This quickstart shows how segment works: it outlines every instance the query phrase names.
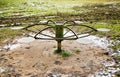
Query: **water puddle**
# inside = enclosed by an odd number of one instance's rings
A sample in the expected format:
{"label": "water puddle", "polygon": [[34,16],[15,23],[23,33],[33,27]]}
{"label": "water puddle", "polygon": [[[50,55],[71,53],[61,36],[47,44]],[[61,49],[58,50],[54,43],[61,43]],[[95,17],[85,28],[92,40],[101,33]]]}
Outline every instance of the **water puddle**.
{"label": "water puddle", "polygon": [[12,50],[17,48],[20,47],[20,44],[7,44],[9,45],[5,45],[3,48],[3,49],[8,50]]}
{"label": "water puddle", "polygon": [[[78,43],[83,44],[95,46],[100,47],[106,50],[111,45],[111,41],[106,37],[101,38],[93,35],[88,36],[83,38],[80,38],[76,40]],[[114,61],[105,61],[101,62],[103,66],[100,70],[96,72],[92,75],[89,77],[115,77],[115,73],[119,71],[120,71],[120,68],[113,67],[118,65],[119,64],[115,64],[117,63],[113,60]],[[36,38],[32,38],[36,35],[32,33],[29,33],[30,36],[33,36],[31,37],[25,37],[18,39],[16,39],[17,43],[18,44],[9,44],[3,47],[4,49],[9,50],[7,49],[12,50],[16,48],[21,46],[20,45],[23,43],[30,43],[34,41],[35,39]],[[43,31],[43,34],[46,34],[52,36],[56,37],[55,36],[55,35],[49,31]],[[120,55],[120,51],[118,51],[113,53],[112,52],[111,56]],[[40,34],[36,37],[45,38],[51,38]],[[73,34],[72,32],[68,32],[65,36],[65,37],[73,35]],[[78,37],[88,35],[90,34],[81,34],[83,35],[79,35]],[[3,71],[5,71],[1,69],[3,68],[0,68],[0,71]],[[66,31],[63,32],[66,33]]]}
{"label": "water puddle", "polygon": [[20,26],[22,27],[11,27],[12,30],[20,30],[24,28],[25,27]]}
{"label": "water puddle", "polygon": [[31,37],[24,37],[22,38],[17,40],[18,43],[30,43],[34,41],[35,39]]}
{"label": "water puddle", "polygon": [[109,32],[110,30],[111,29],[103,28],[98,28],[97,30],[101,32]]}
{"label": "water puddle", "polygon": [[[51,37],[48,37],[50,36],[55,37],[55,35],[49,31],[43,31],[42,34],[39,34],[35,37],[40,38],[46,38],[51,39]],[[34,33],[29,33],[29,36],[33,37],[37,34]],[[44,34],[46,35],[42,35],[43,34]],[[47,35],[48,35],[48,36],[44,36]]]}
{"label": "water puddle", "polygon": [[89,44],[95,46],[102,47],[100,48],[106,49],[110,44],[109,40],[105,37],[102,38],[92,35],[82,38],[80,38],[76,40],[78,43],[85,44]]}

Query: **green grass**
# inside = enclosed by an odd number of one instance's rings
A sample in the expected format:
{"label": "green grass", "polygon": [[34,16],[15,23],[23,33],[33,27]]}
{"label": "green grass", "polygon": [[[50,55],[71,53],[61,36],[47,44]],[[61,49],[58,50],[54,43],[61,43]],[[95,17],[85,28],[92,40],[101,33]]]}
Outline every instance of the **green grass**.
{"label": "green grass", "polygon": [[115,52],[120,50],[120,42],[117,41],[120,40],[120,35],[119,37],[113,36],[112,40],[113,39],[115,40],[111,43],[114,44],[110,47],[114,50],[112,51],[116,51]]}
{"label": "green grass", "polygon": [[[42,0],[44,1],[38,0],[0,0],[0,10],[1,10],[5,9],[4,10],[6,13],[7,14],[3,14],[3,16],[10,16],[12,12],[21,10],[19,11],[26,11],[23,13],[19,13],[23,15],[24,15],[28,14],[26,15],[41,15],[39,16],[48,15],[58,15],[60,14],[69,15],[67,14],[71,15],[75,15],[80,14],[83,12],[81,11],[86,11],[86,8],[81,8],[81,6],[89,5],[90,4],[92,5],[97,3],[97,4],[109,2],[120,2],[119,0],[108,0],[110,1],[106,0],[63,0],[65,1],[57,0]],[[8,14],[6,11],[6,9],[10,11],[11,11],[11,13],[9,12]],[[13,9],[15,10],[12,10]]]}
{"label": "green grass", "polygon": [[0,32],[0,45],[4,43],[2,42],[6,39],[12,40],[17,36],[18,36],[22,35],[22,31],[18,30],[12,30],[8,28],[3,28],[5,29],[1,29]]}
{"label": "green grass", "polygon": [[64,51],[63,50],[61,54],[63,58],[64,57],[69,57],[71,54],[68,52]]}
{"label": "green grass", "polygon": [[77,52],[77,54],[81,52],[78,48],[75,52],[76,54]]}
{"label": "green grass", "polygon": [[104,24],[97,23],[95,24],[87,24],[96,29],[99,28],[106,28],[111,30],[108,32],[97,32],[97,35],[105,36],[109,36],[111,39],[115,37],[120,35],[120,24],[106,24],[108,23]]}
{"label": "green grass", "polygon": [[[108,24],[102,24],[98,23],[94,24],[87,24],[95,28],[108,28],[112,31],[106,33],[102,32],[98,32],[98,34],[105,36],[109,36],[114,37],[117,35],[120,35],[120,18],[119,14],[120,10],[115,8],[120,8],[120,1],[118,0],[61,0],[63,1],[59,0],[0,0],[0,17],[17,17],[15,18],[19,17],[15,15],[26,16],[30,16],[35,15],[36,16],[38,17],[43,16],[44,19],[48,20],[48,19],[64,21],[67,20],[80,20],[90,22],[104,22]],[[27,22],[37,22],[43,19],[39,18],[36,18],[33,16],[33,18],[32,19],[28,19],[31,17],[27,17],[29,18],[25,20],[24,19],[16,20],[14,18],[13,22],[19,22],[23,23]],[[10,31],[11,32],[6,34],[8,34],[7,37],[4,35],[4,33],[9,31],[5,30],[0,30],[1,37],[0,38],[2,40],[8,37],[8,38],[14,36],[14,35],[12,32],[14,31]],[[110,8],[108,7],[111,6],[113,5],[111,4],[104,4],[108,2],[117,2],[117,3],[116,7]],[[44,16],[52,16],[50,15],[55,16],[61,16],[57,18],[44,18]],[[5,23],[7,24],[12,23],[11,20],[13,19],[9,19],[6,21],[4,20]],[[104,13],[109,12],[110,14],[111,15],[107,15]],[[96,6],[99,9],[95,9]],[[2,10],[2,14],[1,12]],[[3,22],[3,20],[1,21]],[[81,7],[82,6],[84,7]],[[10,37],[9,35],[10,34]],[[11,35],[12,33],[12,36]]]}
{"label": "green grass", "polygon": [[58,53],[58,50],[55,50],[54,53],[57,54],[61,55],[63,57],[69,57],[71,54],[69,52],[62,50],[61,53]]}

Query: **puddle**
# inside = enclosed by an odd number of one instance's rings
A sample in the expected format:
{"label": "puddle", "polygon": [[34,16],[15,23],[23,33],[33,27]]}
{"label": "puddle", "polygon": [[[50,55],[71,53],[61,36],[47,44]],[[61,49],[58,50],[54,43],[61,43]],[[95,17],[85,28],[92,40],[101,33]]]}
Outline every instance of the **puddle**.
{"label": "puddle", "polygon": [[[99,70],[100,71],[95,72],[95,74],[90,77],[116,77],[117,73],[119,75],[120,73],[120,69],[119,65],[120,67],[120,62],[116,63],[115,59],[112,61],[108,61],[102,62],[103,67]],[[120,51],[118,51],[111,54],[111,56],[114,56],[112,57],[119,55],[120,55]],[[119,77],[118,75],[117,77]]]}
{"label": "puddle", "polygon": [[116,65],[117,64],[113,61],[109,61],[101,63],[106,67],[108,67]]}
{"label": "puddle", "polygon": [[115,74],[116,72],[120,71],[120,68],[107,67],[109,68],[107,69],[101,69],[93,75],[90,77],[116,77]]}
{"label": "puddle", "polygon": [[7,24],[1,24],[0,27],[4,27],[8,25]]}
{"label": "puddle", "polygon": [[7,46],[6,44],[3,48],[3,49],[8,50],[12,50],[18,48],[16,47],[20,47],[20,44],[12,44],[14,45],[9,44]]}
{"label": "puddle", "polygon": [[41,21],[38,23],[45,24],[49,21],[45,20],[42,20],[44,21]]}
{"label": "puddle", "polygon": [[11,27],[12,30],[20,30],[24,28],[25,27]]}
{"label": "puddle", "polygon": [[[102,38],[92,35],[82,38],[80,38],[76,40],[78,43],[85,44],[89,44],[95,46],[102,47],[100,48],[106,49],[110,44],[109,40],[105,37]],[[81,36],[82,36],[82,35],[81,34]]]}
{"label": "puddle", "polygon": [[[90,35],[88,34],[82,34],[77,37],[88,36],[81,38],[77,39],[76,41],[81,44],[86,44],[94,46],[96,46],[100,47],[104,49],[107,49],[108,47],[111,43],[106,37],[101,38],[93,35],[87,36],[87,35]],[[64,30],[64,32],[65,36],[63,37],[67,37],[73,35],[74,35],[71,31],[67,33],[66,32],[68,31]],[[55,35],[49,31],[44,31],[41,33],[55,37]],[[39,34],[37,37],[40,38],[38,37],[43,38],[50,38],[50,37]],[[33,33],[29,33],[29,36],[33,37],[36,35]],[[43,23],[46,22],[45,20]],[[27,39],[26,41],[28,41]],[[66,34],[65,35],[65,33],[66,33]],[[72,37],[71,36],[71,38],[72,38]],[[24,40],[24,39],[23,38],[23,40]]]}
{"label": "puddle", "polygon": [[[110,46],[110,41],[105,37],[101,38],[93,35],[92,35],[82,38],[77,39],[76,41],[81,44],[86,44],[100,47],[104,49],[108,48],[109,44]],[[91,76],[89,77],[114,77],[115,73],[119,71],[120,71],[120,68],[116,68],[112,67],[117,65],[116,64],[114,61],[104,61],[106,62],[102,62],[103,67],[98,71],[96,72]],[[10,44],[3,47],[4,49],[8,49],[12,50],[20,46],[21,44],[19,43],[30,43],[34,41],[36,39],[32,38],[36,35],[31,33],[30,33],[28,33],[30,34],[28,35],[33,36],[31,37],[26,37],[20,38],[22,39],[17,39],[18,44],[14,44],[10,45]],[[43,34],[51,35],[52,36],[56,36],[53,34],[49,31],[44,31]],[[71,32],[69,32],[64,36],[67,36],[65,37],[70,36],[74,34]],[[49,37],[41,35],[38,35],[38,37],[45,38],[49,38]],[[115,55],[119,53],[120,55],[120,51],[117,52],[112,54],[113,55]],[[81,34],[83,35],[78,35],[80,36],[84,36],[89,34]],[[0,70],[0,72],[3,72],[4,71],[1,67]],[[63,32],[66,33],[66,31]]]}
{"label": "puddle", "polygon": [[78,24],[83,24],[85,22],[79,21],[73,21]]}
{"label": "puddle", "polygon": [[109,32],[110,30],[111,29],[103,28],[98,28],[97,30],[101,32]]}
{"label": "puddle", "polygon": [[44,18],[58,18],[60,16],[47,16]]}
{"label": "puddle", "polygon": [[82,44],[93,44],[93,41],[87,38],[81,38],[76,41]]}
{"label": "puddle", "polygon": [[115,77],[115,73],[119,72],[120,70],[120,68],[116,68],[113,66],[117,66],[115,62],[113,61],[107,61],[103,63],[103,67],[98,71],[94,73],[95,74],[89,77]]}
{"label": "puddle", "polygon": [[[47,37],[50,36],[55,37],[55,35],[49,31],[43,31],[42,34],[38,34],[37,37],[38,38],[46,38],[51,39],[51,37]],[[37,34],[34,33],[29,33],[29,36],[33,37]],[[44,34],[46,35],[41,35]],[[44,36],[47,35],[48,35],[48,36]]]}
{"label": "puddle", "polygon": [[17,40],[18,43],[30,43],[34,41],[35,39],[31,37],[24,37],[22,38]]}

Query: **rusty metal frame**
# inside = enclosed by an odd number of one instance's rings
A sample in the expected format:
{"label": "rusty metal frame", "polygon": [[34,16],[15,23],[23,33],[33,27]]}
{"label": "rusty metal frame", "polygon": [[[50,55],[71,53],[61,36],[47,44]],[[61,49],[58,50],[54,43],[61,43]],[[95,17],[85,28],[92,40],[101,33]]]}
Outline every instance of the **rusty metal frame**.
{"label": "rusty metal frame", "polygon": [[[44,34],[43,35],[42,31],[48,30],[46,29],[55,28],[51,26],[51,23],[55,25],[56,27],[57,25],[56,26],[57,23],[51,20],[48,20],[48,21],[41,23],[37,24],[40,25],[44,25],[49,26],[43,29],[44,30],[39,30],[39,32],[37,32],[27,29],[36,25],[30,25],[24,28],[22,28],[30,32],[36,33],[34,37],[36,39],[50,40],[77,40],[75,39],[86,37],[90,35],[90,34],[83,36],[79,37],[77,36],[82,34],[80,33],[81,34],[77,34],[70,28],[68,27],[71,26],[83,26],[88,28],[92,30],[85,33],[91,33],[95,31],[97,31],[97,30],[89,26],[81,24],[78,24],[73,21],[66,21],[60,26],[63,26],[63,28],[67,28],[69,31],[68,31],[63,35],[64,37],[70,30],[74,35],[69,36],[61,38],[58,38]],[[49,38],[40,38],[39,36],[39,38],[36,36],[40,34],[48,37],[51,37]],[[75,38],[70,38],[73,37]],[[69,23],[70,23],[70,24],[69,25]]]}
{"label": "rusty metal frame", "polygon": [[[84,36],[79,37],[77,36],[82,34],[80,33],[81,34],[77,34],[70,28],[68,27],[73,26],[83,26],[88,28],[92,30],[85,33],[92,33],[93,31],[97,31],[97,30],[89,26],[81,24],[76,23],[73,21],[66,21],[63,23],[57,23],[51,20],[47,20],[49,21],[39,22],[38,26],[39,25],[45,25],[49,26],[43,29],[38,31],[38,32],[27,29],[34,26],[35,25],[30,25],[24,28],[26,30],[31,32],[36,33],[34,37],[36,39],[51,40],[56,40],[57,42],[57,53],[61,53],[62,51],[61,46],[61,42],[64,40],[76,40],[76,39],[85,37],[89,36],[89,34]],[[55,36],[55,37],[50,35],[44,34],[42,32],[48,29],[54,29],[55,33],[54,32]],[[65,38],[65,35],[69,32],[71,31],[73,34],[74,35],[66,36]],[[50,37],[48,38],[37,37],[39,34],[45,36]],[[68,29],[68,31],[64,33],[64,29]],[[52,26],[53,23],[55,26]]]}

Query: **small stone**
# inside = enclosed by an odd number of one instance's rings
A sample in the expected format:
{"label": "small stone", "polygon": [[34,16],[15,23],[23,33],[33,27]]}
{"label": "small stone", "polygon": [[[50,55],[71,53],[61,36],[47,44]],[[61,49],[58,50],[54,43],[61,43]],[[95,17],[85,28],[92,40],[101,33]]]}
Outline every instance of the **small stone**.
{"label": "small stone", "polygon": [[3,51],[3,49],[0,49],[0,51]]}
{"label": "small stone", "polygon": [[20,77],[22,75],[20,74],[16,74],[15,77]]}
{"label": "small stone", "polygon": [[9,71],[15,71],[15,67],[12,65],[8,65]]}
{"label": "small stone", "polygon": [[105,55],[109,55],[109,52],[104,52]]}
{"label": "small stone", "polygon": [[0,27],[4,27],[8,25],[5,24],[1,24]]}
{"label": "small stone", "polygon": [[49,77],[53,77],[53,75],[54,74],[50,73],[46,76]]}
{"label": "small stone", "polygon": [[36,75],[32,75],[31,77],[38,77]]}
{"label": "small stone", "polygon": [[55,61],[54,64],[59,65],[61,65],[63,63],[59,61]]}
{"label": "small stone", "polygon": [[20,47],[20,44],[10,44],[6,45],[2,48],[4,49],[8,51],[8,50],[12,50],[18,47]]}
{"label": "small stone", "polygon": [[79,21],[73,21],[77,24],[83,24],[85,22]]}
{"label": "small stone", "polygon": [[43,21],[38,22],[41,24],[45,24],[49,21],[46,20],[43,20]]}
{"label": "small stone", "polygon": [[76,58],[76,60],[80,60],[80,58]]}
{"label": "small stone", "polygon": [[27,75],[31,75],[33,73],[27,73],[29,74],[25,74]]}
{"label": "small stone", "polygon": [[105,14],[109,14],[109,12],[105,12]]}
{"label": "small stone", "polygon": [[6,70],[4,68],[0,67],[0,73],[2,73]]}
{"label": "small stone", "polygon": [[98,7],[95,7],[95,9],[98,9]]}
{"label": "small stone", "polygon": [[5,74],[4,77],[11,77],[11,74]]}
{"label": "small stone", "polygon": [[25,49],[30,49],[30,46],[26,46],[28,47],[25,47]]}
{"label": "small stone", "polygon": [[1,54],[0,52],[0,57],[2,57],[6,55],[2,53]]}

